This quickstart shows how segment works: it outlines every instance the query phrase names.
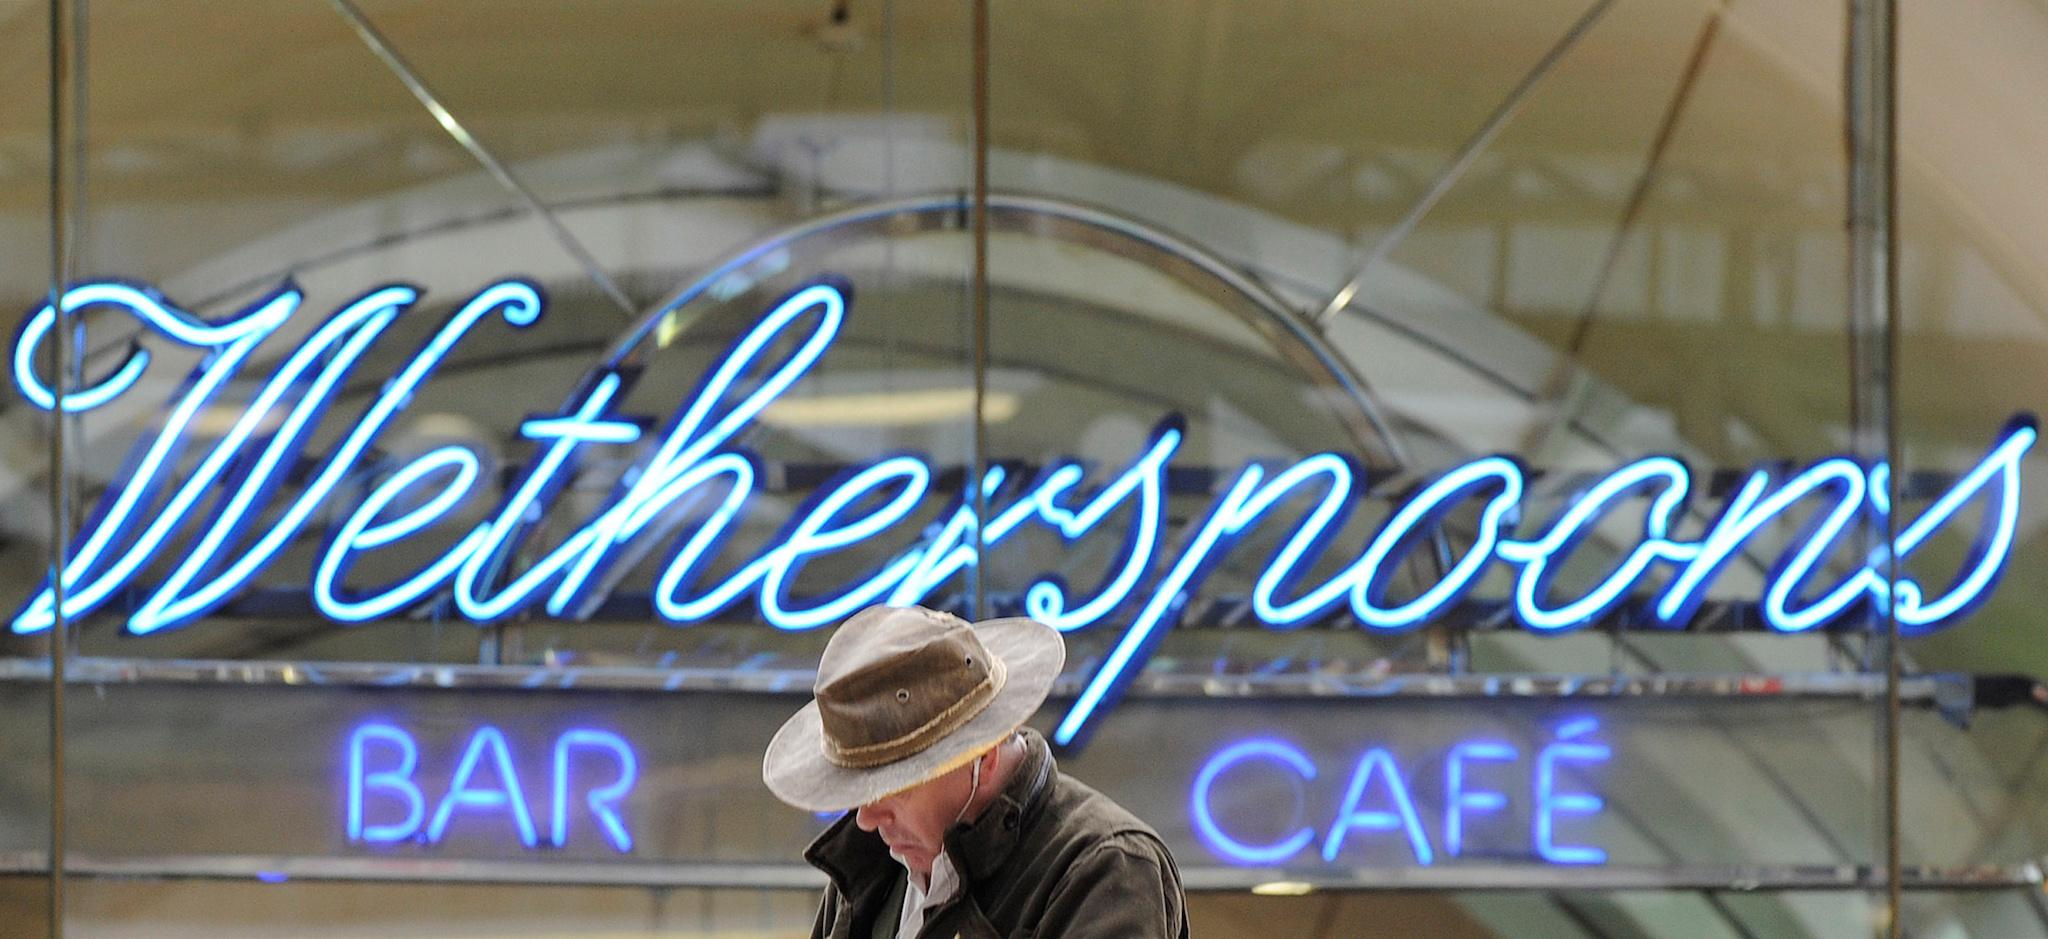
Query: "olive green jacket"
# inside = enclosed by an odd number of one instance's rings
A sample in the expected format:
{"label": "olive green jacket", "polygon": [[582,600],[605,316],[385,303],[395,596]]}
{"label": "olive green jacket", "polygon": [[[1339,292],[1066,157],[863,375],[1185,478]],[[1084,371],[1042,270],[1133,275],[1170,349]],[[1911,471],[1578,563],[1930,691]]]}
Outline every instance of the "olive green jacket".
{"label": "olive green jacket", "polygon": [[[946,852],[962,876],[962,889],[954,899],[929,912],[918,937],[1077,939],[1187,939],[1189,930],[1179,873],[1163,842],[1152,829],[1102,794],[1059,772],[1043,737],[1026,730],[1027,755],[998,798],[974,822],[955,825],[945,836]],[[859,829],[850,811],[809,846],[804,858],[830,877],[812,934],[815,939],[861,939],[893,933],[900,910],[890,902],[904,873],[877,834]]]}

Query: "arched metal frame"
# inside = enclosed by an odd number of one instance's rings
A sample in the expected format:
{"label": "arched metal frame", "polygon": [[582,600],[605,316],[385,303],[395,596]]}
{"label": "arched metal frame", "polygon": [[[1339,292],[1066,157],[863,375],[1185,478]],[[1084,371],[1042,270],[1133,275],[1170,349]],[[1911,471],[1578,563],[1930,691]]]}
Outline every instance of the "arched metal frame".
{"label": "arched metal frame", "polygon": [[[1165,273],[1210,298],[1268,340],[1277,351],[1315,384],[1335,387],[1354,412],[1338,416],[1362,454],[1379,465],[1404,469],[1410,463],[1404,446],[1365,382],[1338,351],[1331,348],[1311,321],[1225,261],[1197,245],[1142,222],[1104,210],[1041,196],[992,194],[987,201],[992,231],[1003,233],[1027,233],[1095,248]],[[809,219],[765,235],[717,263],[650,312],[614,346],[607,365],[624,363],[659,320],[680,311],[728,276],[743,275],[761,259],[795,243],[874,223],[887,224],[893,234],[957,230],[960,217],[972,206],[962,195],[919,196],[862,205]],[[1261,316],[1242,317],[1246,303]]]}

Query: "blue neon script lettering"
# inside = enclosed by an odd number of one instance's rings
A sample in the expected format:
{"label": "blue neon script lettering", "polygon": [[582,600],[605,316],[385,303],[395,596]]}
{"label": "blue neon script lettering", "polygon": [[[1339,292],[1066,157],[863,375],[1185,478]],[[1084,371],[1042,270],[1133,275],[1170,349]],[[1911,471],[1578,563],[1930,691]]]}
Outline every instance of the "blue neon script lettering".
{"label": "blue neon script lettering", "polygon": [[[295,537],[378,434],[472,325],[498,309],[515,325],[530,325],[541,311],[538,291],[523,282],[509,281],[485,289],[458,311],[386,386],[288,508],[245,554],[202,586],[187,592],[190,582],[217,565],[219,552],[274,492],[282,476],[298,458],[299,443],[348,370],[390,322],[417,298],[417,292],[400,286],[377,289],[339,311],[289,355],[252,402],[156,516],[111,564],[100,564],[114,541],[129,531],[137,507],[163,487],[170,460],[205,402],[299,303],[297,291],[285,290],[211,330],[190,326],[159,330],[183,344],[218,350],[147,448],[124,487],[108,492],[85,543],[65,565],[67,617],[85,615],[131,581],[211,491],[222,487],[230,494],[213,505],[211,518],[181,563],[129,618],[129,630],[139,634],[182,623],[213,609],[240,590]],[[48,629],[54,619],[52,592],[46,587],[12,623],[16,633]],[[273,410],[294,391],[300,395],[259,455],[243,452]],[[191,318],[162,304],[130,308],[153,327],[164,317]],[[40,382],[23,368],[34,356],[18,352],[16,381],[25,389]],[[30,345],[45,332],[25,328],[21,343]],[[108,394],[93,403],[96,408],[119,396]],[[251,463],[230,473],[230,463]]]}
{"label": "blue neon script lettering", "polygon": [[[1531,857],[1555,864],[1602,864],[1608,859],[1604,848],[1583,842],[1595,832],[1605,803],[1592,786],[1600,767],[1613,759],[1612,747],[1592,739],[1599,731],[1598,719],[1581,717],[1559,723],[1531,760],[1516,746],[1494,738],[1462,741],[1443,750],[1444,787],[1440,790],[1443,850],[1439,855],[1415,795],[1433,795],[1403,772],[1402,761],[1389,747],[1368,747],[1352,764],[1341,791],[1331,803],[1313,797],[1307,786],[1318,778],[1318,762],[1296,743],[1274,738],[1254,738],[1226,745],[1207,758],[1195,775],[1189,798],[1190,820],[1197,836],[1221,861],[1242,866],[1288,866],[1317,841],[1317,828],[1305,819],[1326,820],[1319,855],[1325,863],[1337,863],[1379,838],[1379,851],[1405,852],[1420,867],[1475,854],[1491,859]],[[1293,789],[1293,801],[1277,800],[1288,820],[1276,827],[1275,801],[1266,788],[1277,779]],[[1500,816],[1478,838],[1471,837],[1472,815]],[[1574,843],[1568,843],[1559,826],[1566,826]],[[1274,839],[1275,827],[1288,833]]]}
{"label": "blue neon script lettering", "polygon": [[[1280,629],[1343,611],[1371,630],[1408,630],[1446,613],[1499,563],[1514,583],[1511,611],[1524,627],[1550,633],[1583,627],[1628,602],[1643,603],[1658,622],[1683,624],[1733,559],[1786,520],[1810,520],[1778,555],[1757,599],[1770,627],[1792,633],[1840,621],[1858,608],[1893,608],[1908,633],[1952,623],[1987,595],[2010,556],[2019,518],[2020,461],[2038,437],[2031,420],[2015,420],[1980,462],[1915,519],[1903,520],[1888,556],[1907,559],[1959,516],[1981,519],[1974,549],[1944,582],[1885,581],[1886,551],[1830,575],[1854,532],[1887,515],[1886,467],[1835,457],[1782,477],[1756,470],[1701,531],[1681,536],[1693,471],[1666,456],[1635,461],[1594,482],[1550,521],[1520,519],[1527,476],[1513,460],[1493,455],[1458,465],[1398,500],[1391,514],[1326,581],[1306,582],[1325,562],[1366,484],[1346,457],[1324,452],[1284,465],[1247,464],[1176,542],[1167,536],[1166,477],[1185,433],[1168,420],[1122,469],[1092,487],[1081,463],[1061,460],[1028,480],[991,466],[979,482],[991,514],[978,538],[972,500],[959,493],[933,518],[935,466],[919,455],[891,456],[818,488],[772,541],[739,558],[723,558],[763,473],[737,442],[762,411],[802,379],[832,348],[849,313],[849,295],[832,281],[808,284],[772,306],[726,352],[660,428],[614,413],[633,381],[628,371],[598,368],[557,413],[520,424],[531,451],[503,493],[486,487],[479,454],[456,443],[391,466],[362,460],[453,349],[489,316],[523,328],[541,316],[543,299],[533,284],[509,279],[486,287],[451,314],[359,413],[328,416],[343,383],[420,296],[402,285],[373,289],[271,351],[268,375],[243,375],[257,350],[302,310],[303,294],[287,285],[216,322],[199,318],[140,286],[85,283],[25,319],[12,358],[15,385],[35,408],[58,409],[58,392],[37,369],[42,344],[66,316],[128,315],[156,338],[204,354],[126,470],[102,496],[62,571],[67,618],[134,597],[126,626],[138,635],[181,625],[227,605],[304,534],[317,512],[341,519],[308,572],[312,604],[344,624],[397,614],[421,603],[448,602],[461,617],[482,623],[541,608],[552,617],[587,616],[618,579],[608,568],[639,563],[656,537],[677,539],[656,564],[651,606],[670,623],[695,623],[748,601],[771,626],[795,631],[830,624],[870,602],[917,603],[977,563],[975,543],[994,549],[1033,525],[1070,544],[1111,537],[1123,544],[1089,586],[1042,574],[1023,593],[1025,612],[1067,631],[1123,614],[1130,620],[1053,735],[1070,744],[1140,668],[1215,565],[1257,533],[1279,546],[1254,562],[1253,615]],[[598,509],[554,544],[530,544],[580,458],[602,449],[629,465]],[[62,394],[65,412],[88,413],[138,394],[153,357],[144,346]],[[351,582],[356,560],[430,532],[449,548],[393,583]],[[1636,541],[1590,589],[1561,589],[1555,572],[1595,530]],[[1432,550],[1447,515],[1476,510],[1477,529],[1431,584],[1406,588],[1410,555]],[[805,567],[830,553],[876,558],[848,584],[798,592]],[[56,619],[47,584],[11,620],[15,633],[40,632]],[[237,412],[218,400],[236,378],[258,389]],[[465,502],[496,499],[481,521],[451,529]],[[204,440],[194,420],[226,411],[232,426]],[[353,507],[331,507],[341,491],[365,493]],[[339,437],[325,454],[306,452],[312,440]],[[341,433],[316,434],[325,419]]]}
{"label": "blue neon script lettering", "polygon": [[[420,743],[412,732],[389,723],[369,722],[351,730],[344,744],[344,827],[350,843],[381,845],[409,841],[430,845],[443,843],[461,811],[481,831],[491,830],[491,816],[502,816],[521,846],[533,849],[542,845],[512,745],[500,728],[487,725],[477,728],[466,741],[431,817],[421,774],[439,769],[423,766]],[[634,843],[622,804],[639,780],[636,750],[622,737],[609,731],[581,728],[564,732],[552,742],[547,845],[561,848],[571,842],[572,806],[578,794],[606,844],[617,853],[629,853]]]}
{"label": "blue neon script lettering", "polygon": [[[1405,629],[1431,620],[1460,599],[1495,560],[1519,568],[1511,610],[1524,627],[1548,633],[1583,627],[1630,596],[1660,562],[1675,572],[1653,604],[1654,615],[1665,623],[1680,624],[1700,603],[1708,586],[1759,529],[1816,501],[1824,503],[1818,519],[1784,553],[1766,581],[1761,609],[1766,623],[1779,632],[1801,632],[1844,617],[1857,602],[1892,603],[1881,551],[1816,599],[1805,589],[1823,560],[1843,541],[1858,513],[1888,514],[1882,463],[1867,469],[1845,456],[1824,460],[1790,477],[1772,493],[1768,472],[1753,473],[1708,530],[1696,542],[1674,539],[1671,530],[1691,484],[1690,470],[1662,456],[1635,462],[1596,482],[1531,540],[1510,538],[1505,529],[1524,488],[1524,472],[1507,458],[1486,457],[1458,466],[1410,496],[1378,530],[1357,562],[1291,604],[1272,601],[1280,582],[1300,564],[1307,545],[1323,545],[1343,514],[1330,506],[1350,486],[1349,470],[1331,454],[1306,458],[1264,484],[1260,466],[1247,467],[1204,522],[1194,528],[1174,565],[1053,732],[1055,742],[1070,745],[1143,662],[1158,632],[1198,577],[1243,531],[1265,521],[1279,500],[1319,477],[1329,479],[1324,499],[1299,522],[1281,549],[1269,560],[1254,592],[1254,609],[1266,624],[1283,627],[1324,612],[1348,591],[1352,615],[1370,629]],[[1951,583],[1930,601],[1921,582],[1905,575],[1897,582],[1896,615],[1907,634],[1925,633],[1954,620],[1986,596],[2010,555],[2017,527],[2020,492],[2019,461],[2038,438],[2032,418],[2016,418],[1981,462],[1899,534],[1893,552],[1905,560],[1968,503],[1982,501],[1984,520],[1974,548]],[[1653,491],[1636,548],[1600,583],[1574,599],[1553,597],[1552,571],[1627,494]],[[1483,499],[1474,542],[1437,583],[1407,602],[1388,604],[1383,584],[1395,571],[1395,559],[1461,499]]]}

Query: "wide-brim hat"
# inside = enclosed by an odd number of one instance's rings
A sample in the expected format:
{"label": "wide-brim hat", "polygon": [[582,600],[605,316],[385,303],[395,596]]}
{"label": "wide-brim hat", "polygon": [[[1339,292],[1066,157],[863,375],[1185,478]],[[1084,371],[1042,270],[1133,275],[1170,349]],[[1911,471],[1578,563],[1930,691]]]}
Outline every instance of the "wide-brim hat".
{"label": "wide-brim hat", "polygon": [[995,619],[971,625],[956,616],[919,607],[875,607],[860,611],[838,628],[821,657],[812,701],[785,722],[766,749],[762,777],[777,799],[799,808],[820,812],[852,809],[928,781],[969,762],[1014,732],[1039,709],[1064,663],[1065,647],[1057,630],[1025,617]]}

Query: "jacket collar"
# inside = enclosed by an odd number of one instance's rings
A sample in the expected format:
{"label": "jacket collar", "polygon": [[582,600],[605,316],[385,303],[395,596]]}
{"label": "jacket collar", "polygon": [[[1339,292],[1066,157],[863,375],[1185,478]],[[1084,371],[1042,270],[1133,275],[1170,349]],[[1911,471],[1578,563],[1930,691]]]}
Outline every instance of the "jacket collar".
{"label": "jacket collar", "polygon": [[[1028,829],[1042,808],[1049,781],[1057,768],[1046,741],[1035,730],[1022,730],[1026,752],[1016,771],[995,800],[974,821],[954,826],[945,836],[947,854],[957,868],[966,889],[999,874],[1024,830]],[[818,837],[803,853],[806,861],[832,878],[841,895],[856,901],[861,891],[878,882],[888,884],[900,869],[877,834],[859,829],[850,810]]]}
{"label": "jacket collar", "polygon": [[999,874],[1006,862],[1015,854],[1014,847],[1042,809],[1049,781],[1056,767],[1047,742],[1035,731],[1027,729],[1022,732],[1025,756],[998,797],[971,824],[957,825],[946,834],[947,853],[967,886],[983,882]]}

